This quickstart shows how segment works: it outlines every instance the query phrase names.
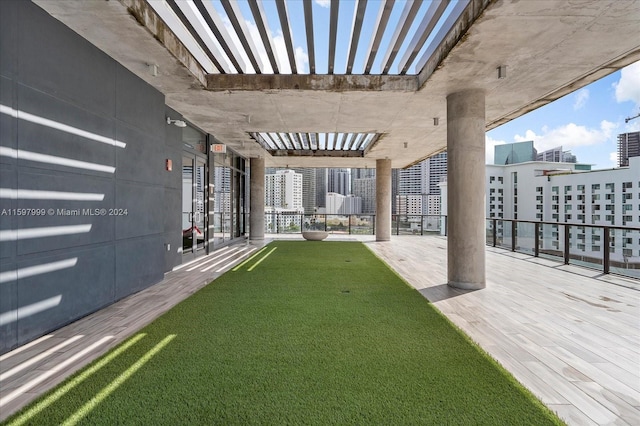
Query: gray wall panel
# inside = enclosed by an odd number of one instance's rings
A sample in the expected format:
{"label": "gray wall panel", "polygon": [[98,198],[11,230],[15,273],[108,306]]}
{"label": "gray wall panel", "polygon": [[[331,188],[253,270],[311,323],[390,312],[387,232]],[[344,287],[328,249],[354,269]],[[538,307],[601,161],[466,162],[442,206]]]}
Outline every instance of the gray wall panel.
{"label": "gray wall panel", "polygon": [[[50,232],[54,232],[58,229],[57,236],[34,238],[20,238],[17,243],[19,255],[27,254],[106,242],[113,240],[115,233],[115,217],[107,215],[115,203],[114,180],[87,176],[80,179],[76,176],[64,173],[52,174],[36,169],[22,169],[18,176],[18,187],[21,191],[28,190],[43,191],[36,196],[46,199],[21,199],[17,201],[18,207],[47,211],[45,216],[23,216],[17,218],[17,230],[27,230],[37,228],[50,228]],[[76,197],[88,197],[103,198],[100,200],[69,200]],[[102,215],[101,209],[106,210],[106,215]],[[76,228],[64,228],[71,226]]]}
{"label": "gray wall panel", "polygon": [[[91,225],[89,232],[6,241],[0,244],[1,269],[5,272],[0,283],[1,353],[32,340],[59,327],[162,280],[165,272],[182,262],[181,209],[182,187],[182,129],[165,124],[166,115],[179,119],[180,115],[165,105],[163,95],[31,2],[0,0],[0,100],[1,104],[54,122],[40,124],[0,113],[0,146],[57,157],[52,163],[0,156],[0,188],[54,192],[36,199],[14,199],[13,192],[0,198],[0,208],[54,209],[54,214],[37,217],[0,216],[0,229],[24,230],[53,227]],[[127,143],[121,149],[62,128],[59,124]],[[111,172],[54,164],[61,159],[70,159],[115,168]],[[128,209],[124,216],[95,216],[84,214],[83,209]],[[104,194],[104,199],[93,200],[66,199],[55,192]],[[38,312],[22,317],[17,312],[28,306],[41,306]],[[35,275],[30,267],[39,266],[51,267],[49,271]],[[72,216],[59,214],[58,209],[80,210],[80,214]],[[165,159],[173,160],[173,172],[165,171]]]}
{"label": "gray wall panel", "polygon": [[4,261],[0,263],[0,272],[2,279],[0,279],[0,353],[3,353],[17,346],[17,341],[18,337],[17,333],[17,296],[18,298],[17,283],[15,279],[6,276],[16,269],[15,263]]}
{"label": "gray wall panel", "polygon": [[163,272],[164,268],[163,235],[157,235],[148,237],[125,240],[117,242],[116,247],[116,291],[115,298],[119,299],[148,287],[162,280],[164,276]]}
{"label": "gray wall panel", "polygon": [[[15,199],[2,197],[0,200],[0,230],[5,231],[16,229],[18,217],[14,215],[14,209],[16,209],[17,204]],[[9,165],[3,165],[0,171],[0,187],[7,189],[15,189],[17,186],[17,174],[15,168]],[[4,263],[8,259],[14,259],[16,254],[16,241],[12,239],[2,239],[0,242],[0,258]]]}
{"label": "gray wall panel", "polygon": [[155,136],[155,149],[163,145],[164,129],[166,125],[164,113],[164,96],[154,88],[124,68],[118,67],[116,70],[116,118],[143,132]]}
{"label": "gray wall panel", "polygon": [[18,344],[22,344],[34,338],[66,324],[112,302],[114,293],[114,250],[112,245],[83,250],[70,250],[54,256],[45,256],[18,263],[18,270],[39,265],[46,265],[53,269],[60,268],[47,273],[20,278],[20,271],[18,276],[19,292],[18,304],[20,307],[44,305],[41,311],[25,317],[18,317]]}
{"label": "gray wall panel", "polygon": [[157,185],[162,183],[165,166],[164,145],[164,137],[152,136],[154,135],[119,123],[117,130],[118,140],[132,141],[123,149],[116,150],[117,158],[117,178],[120,180],[125,180]]}
{"label": "gray wall panel", "polygon": [[0,1],[0,75],[13,78],[17,70],[17,34],[18,12],[16,5],[12,4],[14,1]]}
{"label": "gray wall panel", "polygon": [[18,72],[23,83],[44,92],[53,93],[58,97],[83,106],[97,113],[112,116],[115,110],[115,70],[119,66],[113,59],[52,17],[31,2],[21,1],[17,2],[19,10],[18,47]]}
{"label": "gray wall panel", "polygon": [[[15,149],[17,148],[17,119],[9,114],[0,113],[0,146]],[[14,82],[4,77],[0,77],[0,104],[15,110],[17,101],[15,91],[15,86]],[[15,164],[16,160],[12,156],[0,155],[0,164]]]}
{"label": "gray wall panel", "polygon": [[[173,171],[164,174],[164,187],[182,190],[182,173],[181,169],[183,149],[182,131],[183,129],[173,125],[166,125],[164,137],[165,141],[165,150],[166,158],[172,160],[173,164]],[[174,119],[183,119],[182,115],[167,106],[165,109],[165,115]]]}
{"label": "gray wall panel", "polygon": [[[182,200],[182,156],[183,152],[182,129],[172,125],[169,125],[165,127],[165,151],[166,159],[171,159],[173,166],[172,171],[165,171],[163,177],[163,181],[165,189],[165,210],[164,221],[165,243],[170,245],[170,250],[167,250],[165,245],[165,271],[169,271],[182,262],[181,248],[182,246],[182,229],[181,222]],[[165,110],[165,115],[174,119],[182,119],[182,115],[167,106]]]}
{"label": "gray wall panel", "polygon": [[[160,186],[153,186],[123,182],[118,182],[116,188],[116,194],[115,209],[127,209],[126,215],[116,217],[116,239],[123,239],[153,234],[160,234],[164,232],[164,216],[165,212],[164,199],[164,188]],[[160,256],[164,260],[164,254]],[[164,245],[161,241],[160,246]]]}
{"label": "gray wall panel", "polygon": [[181,200],[182,194],[181,190],[169,188],[165,188],[165,206],[166,208],[164,218],[165,240],[165,244],[170,244],[170,249],[165,251],[165,271],[169,271],[182,262],[182,255],[180,250],[182,246],[181,211]]}
{"label": "gray wall panel", "polygon": [[[82,136],[26,120],[18,119],[19,149],[32,152],[85,162],[100,166],[115,167],[115,151],[123,149]],[[108,117],[101,117],[49,95],[44,94],[22,85],[18,89],[19,110],[65,125],[103,137],[111,139],[115,138],[115,119]],[[22,161],[25,165],[52,170],[60,170],[72,173],[78,173],[105,176],[112,176],[113,172],[98,171],[80,167],[72,167],[44,162]]]}

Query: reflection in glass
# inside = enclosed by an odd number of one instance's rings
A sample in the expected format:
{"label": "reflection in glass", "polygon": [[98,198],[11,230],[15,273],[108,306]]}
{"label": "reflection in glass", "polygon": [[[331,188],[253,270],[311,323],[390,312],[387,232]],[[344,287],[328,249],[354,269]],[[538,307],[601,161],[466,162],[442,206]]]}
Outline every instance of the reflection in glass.
{"label": "reflection in glass", "polygon": [[193,240],[192,218],[193,206],[193,159],[188,157],[183,157],[182,166],[182,223],[183,245],[183,253],[188,253],[192,252]]}
{"label": "reflection in glass", "polygon": [[183,156],[182,173],[182,224],[183,254],[192,253],[196,250],[204,250],[206,239],[206,164],[203,158],[191,156]]}
{"label": "reflection in glass", "polygon": [[206,229],[205,225],[206,211],[206,200],[205,196],[206,180],[206,171],[204,159],[198,158],[196,160],[196,170],[194,186],[195,190],[194,204],[195,204],[193,221],[194,229],[194,236],[196,243],[196,250],[203,250],[205,247],[205,233]]}
{"label": "reflection in glass", "polygon": [[223,244],[235,238],[244,236],[245,230],[245,200],[247,192],[245,174],[245,160],[231,153],[224,154],[214,154],[214,168],[212,172],[213,192],[212,205],[213,228],[213,246]]}

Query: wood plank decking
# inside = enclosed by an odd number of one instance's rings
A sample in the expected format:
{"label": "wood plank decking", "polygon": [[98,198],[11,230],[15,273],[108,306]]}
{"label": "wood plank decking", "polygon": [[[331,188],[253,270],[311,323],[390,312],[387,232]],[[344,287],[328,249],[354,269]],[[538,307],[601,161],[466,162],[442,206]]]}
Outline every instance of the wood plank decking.
{"label": "wood plank decking", "polygon": [[438,237],[395,237],[388,243],[367,243],[376,254],[383,259],[539,398],[569,424],[582,425],[605,424],[640,425],[640,281],[601,274],[597,271],[567,265],[487,246],[486,261],[487,288],[479,291],[454,290],[446,285],[446,239]]}
{"label": "wood plank decking", "polygon": [[[446,286],[446,239],[440,237],[394,236],[390,242],[378,243],[373,236],[360,237],[331,235],[329,239],[361,240],[519,380],[568,423],[577,425],[608,424],[640,425],[640,281],[602,275],[598,272],[494,248],[487,247],[487,288],[479,291],[459,291]],[[0,357],[0,421],[74,372],[107,351],[255,251],[262,245],[241,243],[224,248],[168,274],[162,282],[78,321]],[[300,235],[283,236],[273,237],[302,239]]]}

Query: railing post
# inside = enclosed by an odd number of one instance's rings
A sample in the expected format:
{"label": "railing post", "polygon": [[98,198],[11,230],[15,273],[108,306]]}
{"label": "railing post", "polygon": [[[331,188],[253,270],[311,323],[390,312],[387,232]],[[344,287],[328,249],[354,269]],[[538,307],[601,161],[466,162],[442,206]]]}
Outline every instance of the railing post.
{"label": "railing post", "polygon": [[497,219],[493,218],[495,219],[492,219],[492,227],[493,247],[496,247],[497,241]]}
{"label": "railing post", "polygon": [[374,215],[372,215],[372,235],[375,235],[375,222],[376,216]]}
{"label": "railing post", "polygon": [[351,220],[352,216],[351,213],[348,217],[348,234],[351,235]]}
{"label": "railing post", "polygon": [[534,255],[535,257],[539,257],[539,248],[540,242],[539,238],[540,224],[535,222],[534,227],[534,235],[535,233],[534,242],[535,240],[534,247]]}
{"label": "railing post", "polygon": [[327,229],[327,216],[325,212],[324,219],[324,230],[326,233]]}
{"label": "railing post", "polygon": [[511,249],[514,253],[516,250],[516,236],[517,224],[515,220],[512,220],[511,223]]}
{"label": "railing post", "polygon": [[603,274],[610,274],[610,228],[605,226],[603,229],[604,252],[603,255]]}
{"label": "railing post", "polygon": [[570,240],[569,235],[570,225],[565,223],[564,228],[564,264],[569,264],[570,249],[569,248]]}

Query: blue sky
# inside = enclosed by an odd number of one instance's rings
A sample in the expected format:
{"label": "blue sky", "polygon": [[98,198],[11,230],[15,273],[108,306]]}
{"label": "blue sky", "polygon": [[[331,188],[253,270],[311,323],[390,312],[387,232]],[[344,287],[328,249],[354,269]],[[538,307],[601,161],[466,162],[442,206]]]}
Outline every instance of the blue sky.
{"label": "blue sky", "polygon": [[[330,8],[330,0],[314,0],[312,7],[314,23],[314,38],[316,73],[325,75],[328,71],[328,51]],[[340,0],[339,7],[334,74],[345,74],[356,2],[353,0]],[[290,23],[294,47],[296,51],[296,65],[299,73],[309,73],[309,67],[303,2],[299,0],[288,0],[286,4]],[[370,42],[373,36],[374,25],[382,3],[380,0],[368,0],[353,70],[354,75],[363,73]],[[275,46],[279,54],[281,73],[290,73],[286,52],[275,1],[266,0],[262,2]],[[373,74],[379,74],[388,47],[406,4],[405,0],[398,0],[393,8],[375,60],[371,72]],[[408,33],[390,70],[390,74],[398,74],[398,64],[402,58],[402,53],[410,43],[419,25],[431,7],[431,2],[422,2]],[[247,1],[243,0],[235,0],[254,39],[258,41],[260,37]],[[458,3],[454,1],[448,5],[439,22],[434,28],[432,36],[427,40],[417,56],[417,59],[421,58],[448,15]],[[230,26],[225,10],[219,0],[211,0],[216,11],[223,17],[223,21]],[[258,46],[264,65],[269,62],[262,47]],[[407,74],[416,74],[415,62],[409,69]],[[266,65],[264,72],[271,73],[271,65]],[[253,73],[250,65],[246,72]]]}
{"label": "blue sky", "polygon": [[625,124],[625,118],[640,114],[640,61],[633,64],[538,109],[488,132],[486,136],[487,146],[487,163],[493,162],[493,147],[497,144],[533,140],[535,148],[541,151],[560,146],[576,155],[579,162],[593,164],[595,169],[611,168],[617,166],[617,134],[640,130],[640,117]]}

